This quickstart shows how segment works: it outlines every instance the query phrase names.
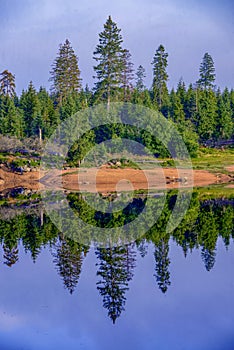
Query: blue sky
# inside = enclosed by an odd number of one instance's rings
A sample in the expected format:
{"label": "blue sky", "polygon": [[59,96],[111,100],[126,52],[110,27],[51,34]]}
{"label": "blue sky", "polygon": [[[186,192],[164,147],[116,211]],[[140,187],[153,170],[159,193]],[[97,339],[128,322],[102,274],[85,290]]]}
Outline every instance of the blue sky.
{"label": "blue sky", "polygon": [[162,43],[169,54],[168,63],[169,87],[176,86],[179,79],[183,77],[186,83],[197,81],[201,59],[206,51],[211,54],[215,62],[217,78],[217,85],[222,86],[234,87],[234,4],[228,0],[219,1],[215,0],[189,0],[124,0],[96,0],[92,2],[85,0],[42,0],[37,2],[32,0],[0,0],[0,19],[1,23],[0,34],[1,39],[0,52],[0,71],[7,68],[16,75],[17,93],[27,86],[31,79],[36,87],[42,86],[49,87],[49,73],[51,65],[57,53],[59,44],[67,38],[71,41],[73,47],[78,57],[84,85],[88,83],[91,87],[93,83],[93,63],[92,54],[98,41],[98,33],[103,30],[103,25],[109,14],[122,30],[124,46],[130,50],[135,67],[141,64],[146,68],[147,76],[146,83],[150,87],[152,79],[152,71],[151,62],[156,49]]}

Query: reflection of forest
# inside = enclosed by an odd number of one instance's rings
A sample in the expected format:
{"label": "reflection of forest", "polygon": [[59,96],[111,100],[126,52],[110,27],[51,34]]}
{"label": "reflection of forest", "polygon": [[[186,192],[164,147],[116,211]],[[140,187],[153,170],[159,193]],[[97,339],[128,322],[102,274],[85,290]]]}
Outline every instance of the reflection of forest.
{"label": "reflection of forest", "polygon": [[[129,288],[129,283],[133,278],[137,252],[142,258],[147,254],[149,242],[153,244],[154,248],[155,268],[154,274],[156,283],[162,292],[166,293],[170,283],[170,276],[169,239],[173,240],[182,248],[185,258],[190,250],[199,249],[207,272],[213,268],[215,261],[217,240],[220,236],[227,248],[233,236],[234,204],[233,199],[218,199],[199,201],[198,196],[194,193],[188,210],[183,220],[171,235],[165,232],[165,228],[171,213],[176,197],[173,193],[169,193],[162,213],[156,224],[140,239],[133,243],[119,247],[111,246],[104,248],[95,248],[97,260],[97,288],[103,299],[103,306],[108,310],[108,314],[114,323],[124,309],[126,298],[126,293]],[[15,264],[19,259],[18,247],[21,242],[26,252],[30,252],[32,258],[35,262],[42,249],[46,247],[50,249],[56,269],[61,277],[66,289],[72,294],[76,288],[82,269],[82,263],[89,250],[87,246],[77,243],[60,233],[44,212],[42,204],[31,206],[18,207],[0,206],[0,232],[4,263],[9,267]],[[78,195],[72,194],[71,199],[81,211],[83,203]],[[107,224],[114,224],[119,225],[119,216],[107,219]],[[96,220],[100,223],[100,215],[96,215]],[[92,223],[95,217],[90,214]],[[136,205],[140,204],[133,200]]]}

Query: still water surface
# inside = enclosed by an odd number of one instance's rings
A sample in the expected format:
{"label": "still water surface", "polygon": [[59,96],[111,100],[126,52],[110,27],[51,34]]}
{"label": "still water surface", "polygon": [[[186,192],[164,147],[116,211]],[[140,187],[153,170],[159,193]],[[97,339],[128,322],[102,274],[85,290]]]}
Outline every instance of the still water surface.
{"label": "still water surface", "polygon": [[0,328],[0,350],[26,349],[30,350],[49,349],[103,349],[153,349],[230,350],[234,348],[234,289],[233,200],[225,199],[200,200],[195,196],[192,201],[190,211],[178,229],[170,235],[164,233],[163,218],[155,228],[141,240],[123,247],[102,248],[94,247],[86,247],[73,242],[57,231],[45,214],[41,214],[40,203],[32,209],[23,207],[14,211],[6,207],[0,210],[1,247]]}

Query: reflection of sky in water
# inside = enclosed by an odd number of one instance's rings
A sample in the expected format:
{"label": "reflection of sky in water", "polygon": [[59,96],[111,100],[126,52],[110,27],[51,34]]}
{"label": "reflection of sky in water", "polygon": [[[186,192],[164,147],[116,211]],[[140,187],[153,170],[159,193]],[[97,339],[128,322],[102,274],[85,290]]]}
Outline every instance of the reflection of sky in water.
{"label": "reflection of sky in water", "polygon": [[50,253],[46,250],[40,254],[34,265],[29,255],[21,252],[19,262],[10,269],[1,263],[0,342],[0,348],[4,350],[23,349],[37,350],[42,349],[107,349],[178,349],[231,350],[234,346],[233,324],[234,318],[234,288],[233,265],[234,260],[233,245],[229,245],[228,253],[220,239],[219,240],[215,266],[210,272],[206,271],[198,250],[184,258],[181,248],[172,243],[169,254],[171,261],[170,269],[171,273],[171,285],[165,295],[159,290],[154,277],[154,266],[153,249],[150,248],[146,258],[138,257],[137,265],[133,279],[130,283],[130,289],[127,293],[126,309],[113,326],[107,315],[107,310],[102,307],[102,298],[96,289],[95,255],[91,249],[84,261],[82,273],[77,288],[72,296],[62,287],[62,282],[53,265]]}

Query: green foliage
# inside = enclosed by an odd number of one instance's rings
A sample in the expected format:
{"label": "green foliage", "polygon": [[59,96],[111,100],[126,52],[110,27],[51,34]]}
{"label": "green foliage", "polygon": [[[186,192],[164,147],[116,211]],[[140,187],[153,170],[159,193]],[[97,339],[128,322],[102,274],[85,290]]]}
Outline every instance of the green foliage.
{"label": "green foliage", "polygon": [[198,90],[198,111],[196,116],[196,120],[197,132],[199,136],[201,141],[206,141],[214,138],[216,131],[217,112],[218,110],[217,101],[215,93],[211,90],[207,90]]}
{"label": "green foliage", "polygon": [[146,88],[144,84],[144,80],[146,76],[144,67],[141,65],[140,64],[136,72],[136,90],[139,92],[143,92]]}
{"label": "green foliage", "polygon": [[38,134],[37,126],[38,122],[39,124],[41,119],[40,107],[40,103],[35,89],[32,82],[30,82],[28,89],[28,90],[22,92],[22,94],[20,98],[20,108],[22,109],[24,116],[24,133],[28,138],[36,133]]}
{"label": "green foliage", "polygon": [[199,87],[199,88],[207,90],[208,89],[212,89],[214,88],[215,76],[215,69],[213,60],[210,54],[209,53],[205,53],[202,62],[200,66],[200,77],[197,83]]}
{"label": "green foliage", "polygon": [[233,133],[233,118],[231,106],[231,102],[228,90],[229,89],[225,89],[223,93],[218,95],[218,107],[216,132],[215,133],[216,139],[220,139],[222,140],[229,139],[232,137]]}
{"label": "green foliage", "polygon": [[104,29],[99,35],[99,43],[96,48],[93,54],[95,60],[97,64],[94,69],[96,76],[97,81],[95,84],[96,87],[95,92],[95,101],[105,101],[109,104],[111,100],[116,99],[118,95],[124,69],[126,69],[126,50],[125,53],[125,63],[123,59],[122,38],[120,33],[121,31],[117,26],[110,15],[104,25]]}
{"label": "green foliage", "polygon": [[[210,271],[215,265],[217,241],[220,237],[227,248],[230,244],[234,234],[234,218],[233,201],[234,195],[229,197],[210,195],[201,199],[200,192],[194,192],[188,209],[183,219],[177,228],[170,234],[165,231],[167,223],[177,199],[175,191],[170,191],[167,195],[166,201],[161,214],[154,226],[135,243],[119,246],[113,246],[110,240],[107,246],[102,248],[95,248],[97,260],[97,289],[103,300],[103,305],[113,323],[120,317],[125,308],[126,302],[126,294],[129,289],[129,284],[134,276],[134,269],[136,265],[136,246],[143,258],[147,254],[149,244],[153,244],[154,249],[155,269],[154,275],[159,289],[166,294],[171,283],[169,240],[173,239],[186,257],[190,251],[199,249],[205,270]],[[82,264],[90,248],[62,235],[43,211],[43,206],[38,202],[33,207],[26,204],[17,206],[7,205],[2,198],[0,203],[5,205],[0,207],[0,239],[3,250],[3,263],[10,267],[17,263],[19,256],[19,247],[23,246],[24,250],[30,253],[32,260],[35,262],[45,246],[49,247],[53,260],[54,265],[65,287],[69,293],[74,293],[82,271]],[[80,194],[69,194],[69,200],[72,207],[84,219],[92,225],[98,225],[102,227],[117,227],[129,220],[129,213],[123,211],[120,216],[114,214],[110,220],[90,210]],[[136,212],[142,205],[144,194],[140,194],[133,199],[132,212]],[[138,229],[144,231],[144,227]],[[113,199],[117,198],[112,194]]]}
{"label": "green foliage", "polygon": [[66,39],[64,44],[60,44],[59,51],[58,55],[53,63],[51,73],[50,71],[51,76],[50,81],[52,81],[52,85],[51,90],[55,97],[61,106],[63,99],[68,97],[71,93],[79,92],[81,89],[81,84],[80,71],[78,65],[78,59],[68,39]]}
{"label": "green foliage", "polygon": [[[215,69],[212,57],[206,52],[200,66],[200,77],[195,85],[190,84],[187,89],[181,77],[175,90],[168,91],[167,84],[169,77],[167,72],[168,62],[168,55],[163,45],[158,46],[152,62],[153,70],[153,81],[151,89],[147,89],[144,84],[145,70],[141,65],[137,68],[135,86],[133,82],[133,66],[130,52],[122,47],[123,42],[121,31],[111,17],[109,16],[99,37],[99,42],[93,54],[96,63],[94,67],[95,75],[95,88],[91,91],[87,85],[82,89],[78,59],[68,39],[60,45],[58,54],[52,66],[50,80],[52,84],[50,95],[42,86],[37,92],[31,81],[26,91],[22,91],[20,98],[15,94],[15,76],[6,69],[0,74],[0,134],[6,137],[18,139],[18,144],[27,144],[27,138],[39,140],[40,150],[44,140],[48,139],[60,123],[79,111],[103,101],[110,107],[110,101],[126,101],[159,111],[167,118],[174,122],[182,136],[190,153],[191,157],[196,157],[199,143],[203,145],[222,145],[226,142],[232,143],[234,132],[234,91],[226,88],[222,91],[215,89]],[[120,147],[120,138],[126,136],[131,139],[141,142],[153,152],[157,157],[168,157],[168,151],[149,134],[157,126],[147,125],[144,130],[127,131],[125,127],[117,131],[110,127],[103,128],[103,133],[95,131],[89,134],[78,143],[74,143],[69,154],[69,162],[74,165],[79,164],[88,150],[96,143],[100,143],[102,138],[107,139],[113,137],[117,152]],[[9,145],[9,149],[12,153],[17,147]],[[83,123],[88,124],[83,120],[78,122],[81,128]],[[103,154],[108,151],[105,147],[101,150]]]}
{"label": "green foliage", "polygon": [[153,82],[152,87],[153,95],[153,99],[158,105],[159,109],[163,112],[163,107],[167,106],[168,100],[168,94],[167,85],[168,75],[166,70],[168,65],[167,59],[169,54],[165,52],[165,49],[163,45],[160,45],[156,51],[155,55],[152,62],[153,68]]}
{"label": "green foliage", "polygon": [[21,113],[20,109],[15,106],[13,99],[8,96],[9,95],[3,96],[4,95],[0,96],[0,133],[4,135],[15,136],[19,138],[23,136],[24,130],[24,124],[22,112]]}
{"label": "green foliage", "polygon": [[0,94],[10,97],[14,97],[15,93],[15,77],[12,73],[7,70],[4,70],[0,75]]}
{"label": "green foliage", "polygon": [[234,162],[234,150],[232,149],[223,149],[221,152],[219,149],[209,148],[200,147],[197,153],[197,157],[196,158],[192,160],[194,170],[195,169],[202,169],[211,171],[216,172],[220,172],[224,173],[228,171],[225,168]]}
{"label": "green foliage", "polygon": [[129,101],[131,97],[132,89],[133,91],[133,86],[132,82],[134,78],[133,69],[133,64],[131,61],[131,55],[129,51],[130,50],[124,49],[122,52],[122,57],[121,57],[123,68],[122,66],[121,79],[121,83],[120,87],[123,92],[123,100],[125,101]]}

